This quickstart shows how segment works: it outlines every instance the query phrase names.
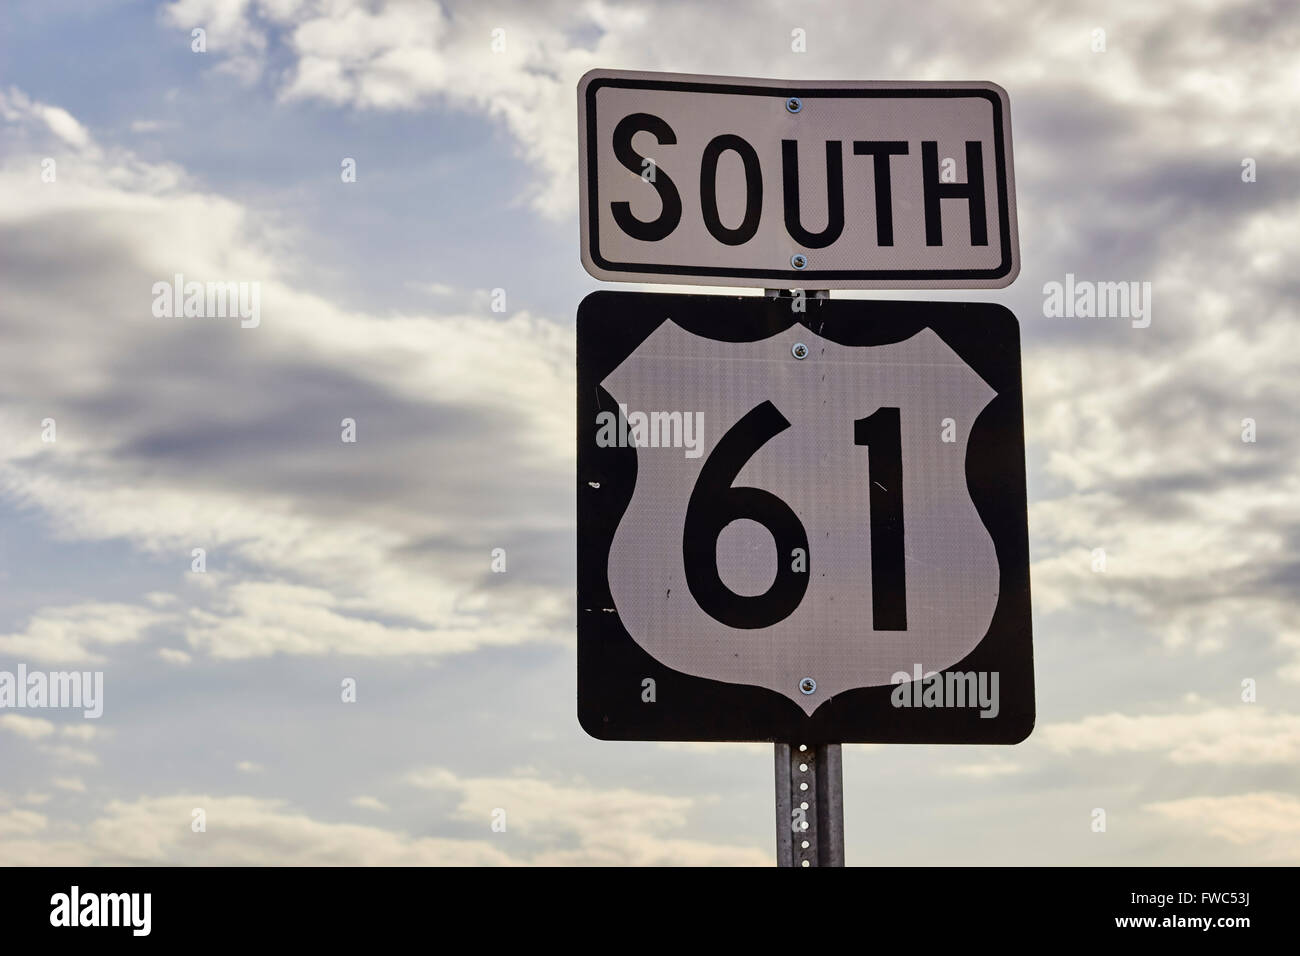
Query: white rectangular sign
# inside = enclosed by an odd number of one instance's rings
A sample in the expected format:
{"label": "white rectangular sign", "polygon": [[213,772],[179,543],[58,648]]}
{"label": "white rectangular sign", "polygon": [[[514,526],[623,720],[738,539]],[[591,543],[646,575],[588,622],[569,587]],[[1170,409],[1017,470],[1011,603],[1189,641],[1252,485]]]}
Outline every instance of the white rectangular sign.
{"label": "white rectangular sign", "polygon": [[1020,269],[1007,93],[994,83],[787,81],[593,69],[578,86],[582,261],[595,278],[626,281],[816,289],[845,288],[994,288],[1009,285]]}

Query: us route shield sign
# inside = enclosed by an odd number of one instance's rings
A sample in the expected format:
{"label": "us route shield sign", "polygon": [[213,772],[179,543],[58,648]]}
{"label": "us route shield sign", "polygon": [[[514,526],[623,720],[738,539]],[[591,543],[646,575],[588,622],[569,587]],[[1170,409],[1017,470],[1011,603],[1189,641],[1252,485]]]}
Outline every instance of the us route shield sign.
{"label": "us route shield sign", "polygon": [[792,81],[593,69],[581,79],[578,90],[582,263],[594,277],[610,280],[815,289],[1000,287],[1011,283],[1019,269],[1009,101],[1003,88],[988,82]]}
{"label": "us route shield sign", "polygon": [[595,292],[582,301],[577,319],[578,555],[578,710],[583,728],[600,739],[823,742],[1016,743],[1029,734],[1034,718],[1022,404],[1017,320],[999,305]]}

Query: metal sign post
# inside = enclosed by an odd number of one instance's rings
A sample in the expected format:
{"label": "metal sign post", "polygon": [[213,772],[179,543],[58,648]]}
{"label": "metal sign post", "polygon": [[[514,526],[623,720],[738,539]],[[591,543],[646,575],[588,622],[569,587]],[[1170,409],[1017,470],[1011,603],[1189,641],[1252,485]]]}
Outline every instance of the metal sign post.
{"label": "metal sign post", "polygon": [[775,743],[777,861],[780,867],[844,866],[844,838],[841,744],[799,745]]}
{"label": "metal sign post", "polygon": [[[776,802],[776,834],[777,862],[779,867],[844,867],[842,752],[840,744],[800,745],[776,743],[774,747]],[[830,299],[829,290],[805,290],[805,296],[814,299]],[[783,290],[768,288],[763,291],[766,298],[781,298]]]}

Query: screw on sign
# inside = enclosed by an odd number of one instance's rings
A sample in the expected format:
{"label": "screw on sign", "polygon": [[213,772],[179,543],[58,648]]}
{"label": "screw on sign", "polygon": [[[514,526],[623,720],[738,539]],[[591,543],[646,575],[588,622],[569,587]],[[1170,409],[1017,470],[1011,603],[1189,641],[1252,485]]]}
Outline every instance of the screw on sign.
{"label": "screw on sign", "polygon": [[[1005,308],[985,303],[829,300],[824,292],[795,296],[746,297],[597,292],[584,299],[578,314],[578,711],[584,729],[603,740],[768,740],[776,745],[778,857],[784,866],[840,865],[843,861],[840,743],[1016,743],[1032,731],[1034,710],[1018,322]],[[816,276],[823,287],[1005,286],[1018,270],[1007,97],[991,84],[812,84],[596,71],[580,83],[584,264],[599,278],[773,286],[792,276]],[[812,137],[834,174],[834,145],[870,135],[917,147],[873,151],[864,181],[836,195],[837,175],[819,176],[789,161]],[[880,164],[916,152],[926,160],[892,181],[933,199],[892,205],[880,190]],[[931,153],[965,155],[966,183],[944,192],[928,181]],[[788,247],[814,209],[829,220],[816,256]],[[659,175],[650,184],[631,174],[631,156],[652,158]],[[618,230],[632,223],[657,224],[638,239]],[[761,191],[774,173],[784,189],[776,198]]]}

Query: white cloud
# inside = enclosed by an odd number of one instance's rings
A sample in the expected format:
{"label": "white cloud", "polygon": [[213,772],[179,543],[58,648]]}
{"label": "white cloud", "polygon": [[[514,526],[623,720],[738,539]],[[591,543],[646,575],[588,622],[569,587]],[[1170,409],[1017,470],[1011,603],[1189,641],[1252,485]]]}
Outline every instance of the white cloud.
{"label": "white cloud", "polygon": [[95,725],[87,723],[80,723],[72,725],[64,725],[59,729],[62,737],[87,742],[102,736],[107,732]]}
{"label": "white cloud", "polygon": [[100,762],[100,758],[92,752],[70,745],[58,744],[40,748],[56,760],[65,763],[87,766],[97,766]]}
{"label": "white cloud", "polygon": [[138,642],[148,629],[166,620],[165,616],[146,608],[120,603],[103,602],[43,608],[32,616],[22,631],[0,635],[0,652],[24,661],[58,665],[102,663],[106,658],[104,651],[114,646]]}
{"label": "white cloud", "polygon": [[31,119],[40,123],[64,145],[80,151],[92,145],[91,138],[85,127],[63,108],[34,101],[19,89],[11,87],[7,90],[0,90],[0,117],[10,122],[20,122]]}
{"label": "white cloud", "polygon": [[1253,792],[1238,795],[1189,797],[1146,804],[1143,809],[1174,823],[1190,837],[1203,834],[1240,846],[1252,848],[1257,862],[1295,865],[1300,859],[1300,799],[1291,794],[1272,792]]}
{"label": "white cloud", "polygon": [[456,295],[458,290],[455,287],[445,283],[433,282],[416,282],[412,281],[407,283],[407,287],[433,296],[446,297]]}
{"label": "white cloud", "polygon": [[993,778],[1021,773],[1024,769],[1022,765],[1000,760],[993,760],[979,763],[957,764],[946,769],[950,775],[979,779]]}
{"label": "white cloud", "polygon": [[770,853],[754,847],[729,846],[673,836],[672,832],[686,828],[691,810],[700,804],[699,798],[662,795],[626,788],[600,789],[581,783],[561,783],[530,776],[467,778],[435,766],[410,773],[408,783],[426,789],[454,791],[461,795],[455,814],[460,819],[488,829],[498,809],[505,811],[506,832],[544,845],[528,858],[539,865],[771,865]]}
{"label": "white cloud", "polygon": [[[694,800],[619,790],[561,786],[531,778],[465,779],[433,769],[412,776],[421,786],[450,787],[463,793],[457,817],[482,824],[483,837],[455,839],[412,836],[399,830],[313,819],[282,800],[246,796],[178,795],[111,801],[98,818],[76,830],[75,839],[47,843],[42,853],[57,853],[86,865],[452,865],[668,864],[723,865],[767,865],[768,854],[757,849],[719,845],[662,834],[680,828]],[[35,835],[48,827],[47,818],[29,811],[0,812],[0,834]],[[489,812],[478,804],[498,799],[512,809],[506,833],[491,833]],[[36,845],[0,842],[0,863],[22,863],[37,855]],[[350,802],[365,809],[387,810],[382,801],[362,796]],[[204,809],[206,832],[191,831],[194,808]]]}
{"label": "white cloud", "polygon": [[[121,157],[108,166],[83,157],[75,181],[42,191],[28,188],[37,161],[15,155],[0,170],[0,187],[16,196],[0,212],[0,229],[21,232],[33,275],[62,274],[67,281],[22,283],[0,302],[0,327],[23,331],[24,347],[0,354],[0,422],[17,438],[0,457],[0,491],[16,506],[38,509],[55,535],[69,541],[125,541],[188,572],[191,548],[201,544],[210,554],[207,575],[188,574],[190,608],[149,594],[150,609],[112,602],[40,609],[22,631],[0,637],[0,651],[50,663],[101,661],[111,646],[136,641],[154,624],[182,622],[191,648],[234,659],[275,653],[448,654],[488,645],[566,638],[572,613],[565,589],[537,580],[550,570],[514,561],[510,587],[487,588],[487,554],[521,536],[565,537],[572,518],[552,507],[572,462],[572,331],[519,312],[502,321],[477,315],[377,316],[354,314],[287,282],[277,252],[284,237],[237,203],[196,191],[176,171]],[[255,331],[151,316],[151,284],[176,273],[259,280],[265,305],[263,325]],[[31,425],[59,408],[57,442],[46,443]],[[347,415],[359,419],[356,445],[339,442],[339,421]],[[110,338],[80,335],[90,317]],[[10,109],[17,128],[34,122],[29,111]],[[108,416],[102,409],[125,405],[136,409],[131,416]],[[182,650],[162,648],[164,660],[185,664]],[[184,444],[197,441],[208,449],[201,461]],[[111,263],[94,250],[103,241],[114,249]],[[77,221],[70,235],[57,224]],[[249,474],[265,485],[246,488]]]}
{"label": "white cloud", "polygon": [[42,111],[42,117],[52,132],[65,142],[73,147],[80,148],[89,144],[90,138],[86,129],[68,112],[58,107],[44,107]]}
{"label": "white cloud", "polygon": [[47,823],[46,817],[33,811],[17,809],[0,810],[0,838],[9,839],[37,834],[44,829]]}
{"label": "white cloud", "polygon": [[38,740],[46,738],[54,734],[56,730],[55,724],[47,720],[18,714],[5,714],[0,717],[0,730],[8,731],[28,740]]}
{"label": "white cloud", "polygon": [[[60,762],[94,766],[99,763],[99,758],[84,746],[93,740],[105,736],[105,731],[100,728],[83,723],[59,725],[42,718],[13,713],[0,715],[0,731],[6,731],[35,744],[37,751]],[[61,743],[57,741],[69,739],[75,743]]]}
{"label": "white cloud", "polygon": [[[537,637],[520,631],[518,620],[508,609],[496,613],[490,607],[474,608],[471,613],[449,618],[433,628],[401,627],[349,613],[348,604],[324,589],[303,587],[276,582],[254,582],[230,585],[219,605],[220,613],[195,610],[186,636],[192,646],[219,658],[242,659],[281,653],[290,655],[332,653],[373,657],[462,653],[486,646],[517,644]],[[565,612],[558,600],[542,592],[535,595],[536,607],[548,607],[557,618]],[[357,609],[363,613],[369,609],[360,604]]]}
{"label": "white cloud", "polygon": [[[324,866],[501,865],[510,863],[508,855],[483,841],[415,837],[396,830],[316,820],[290,807],[285,801],[243,796],[216,797],[194,794],[109,802],[104,814],[87,827],[86,856],[98,864],[207,865],[257,866],[270,865]],[[192,809],[201,808],[206,812],[206,832],[191,832]]]}
{"label": "white cloud", "polygon": [[1177,764],[1254,765],[1294,766],[1300,759],[1300,716],[1273,712],[1257,704],[1244,704],[1230,708],[1217,708],[1191,713],[1177,713],[1130,716],[1118,713],[1089,716],[1077,722],[1046,725],[1035,731],[1035,741],[1059,753],[1090,752],[1100,754],[1154,752]]}

